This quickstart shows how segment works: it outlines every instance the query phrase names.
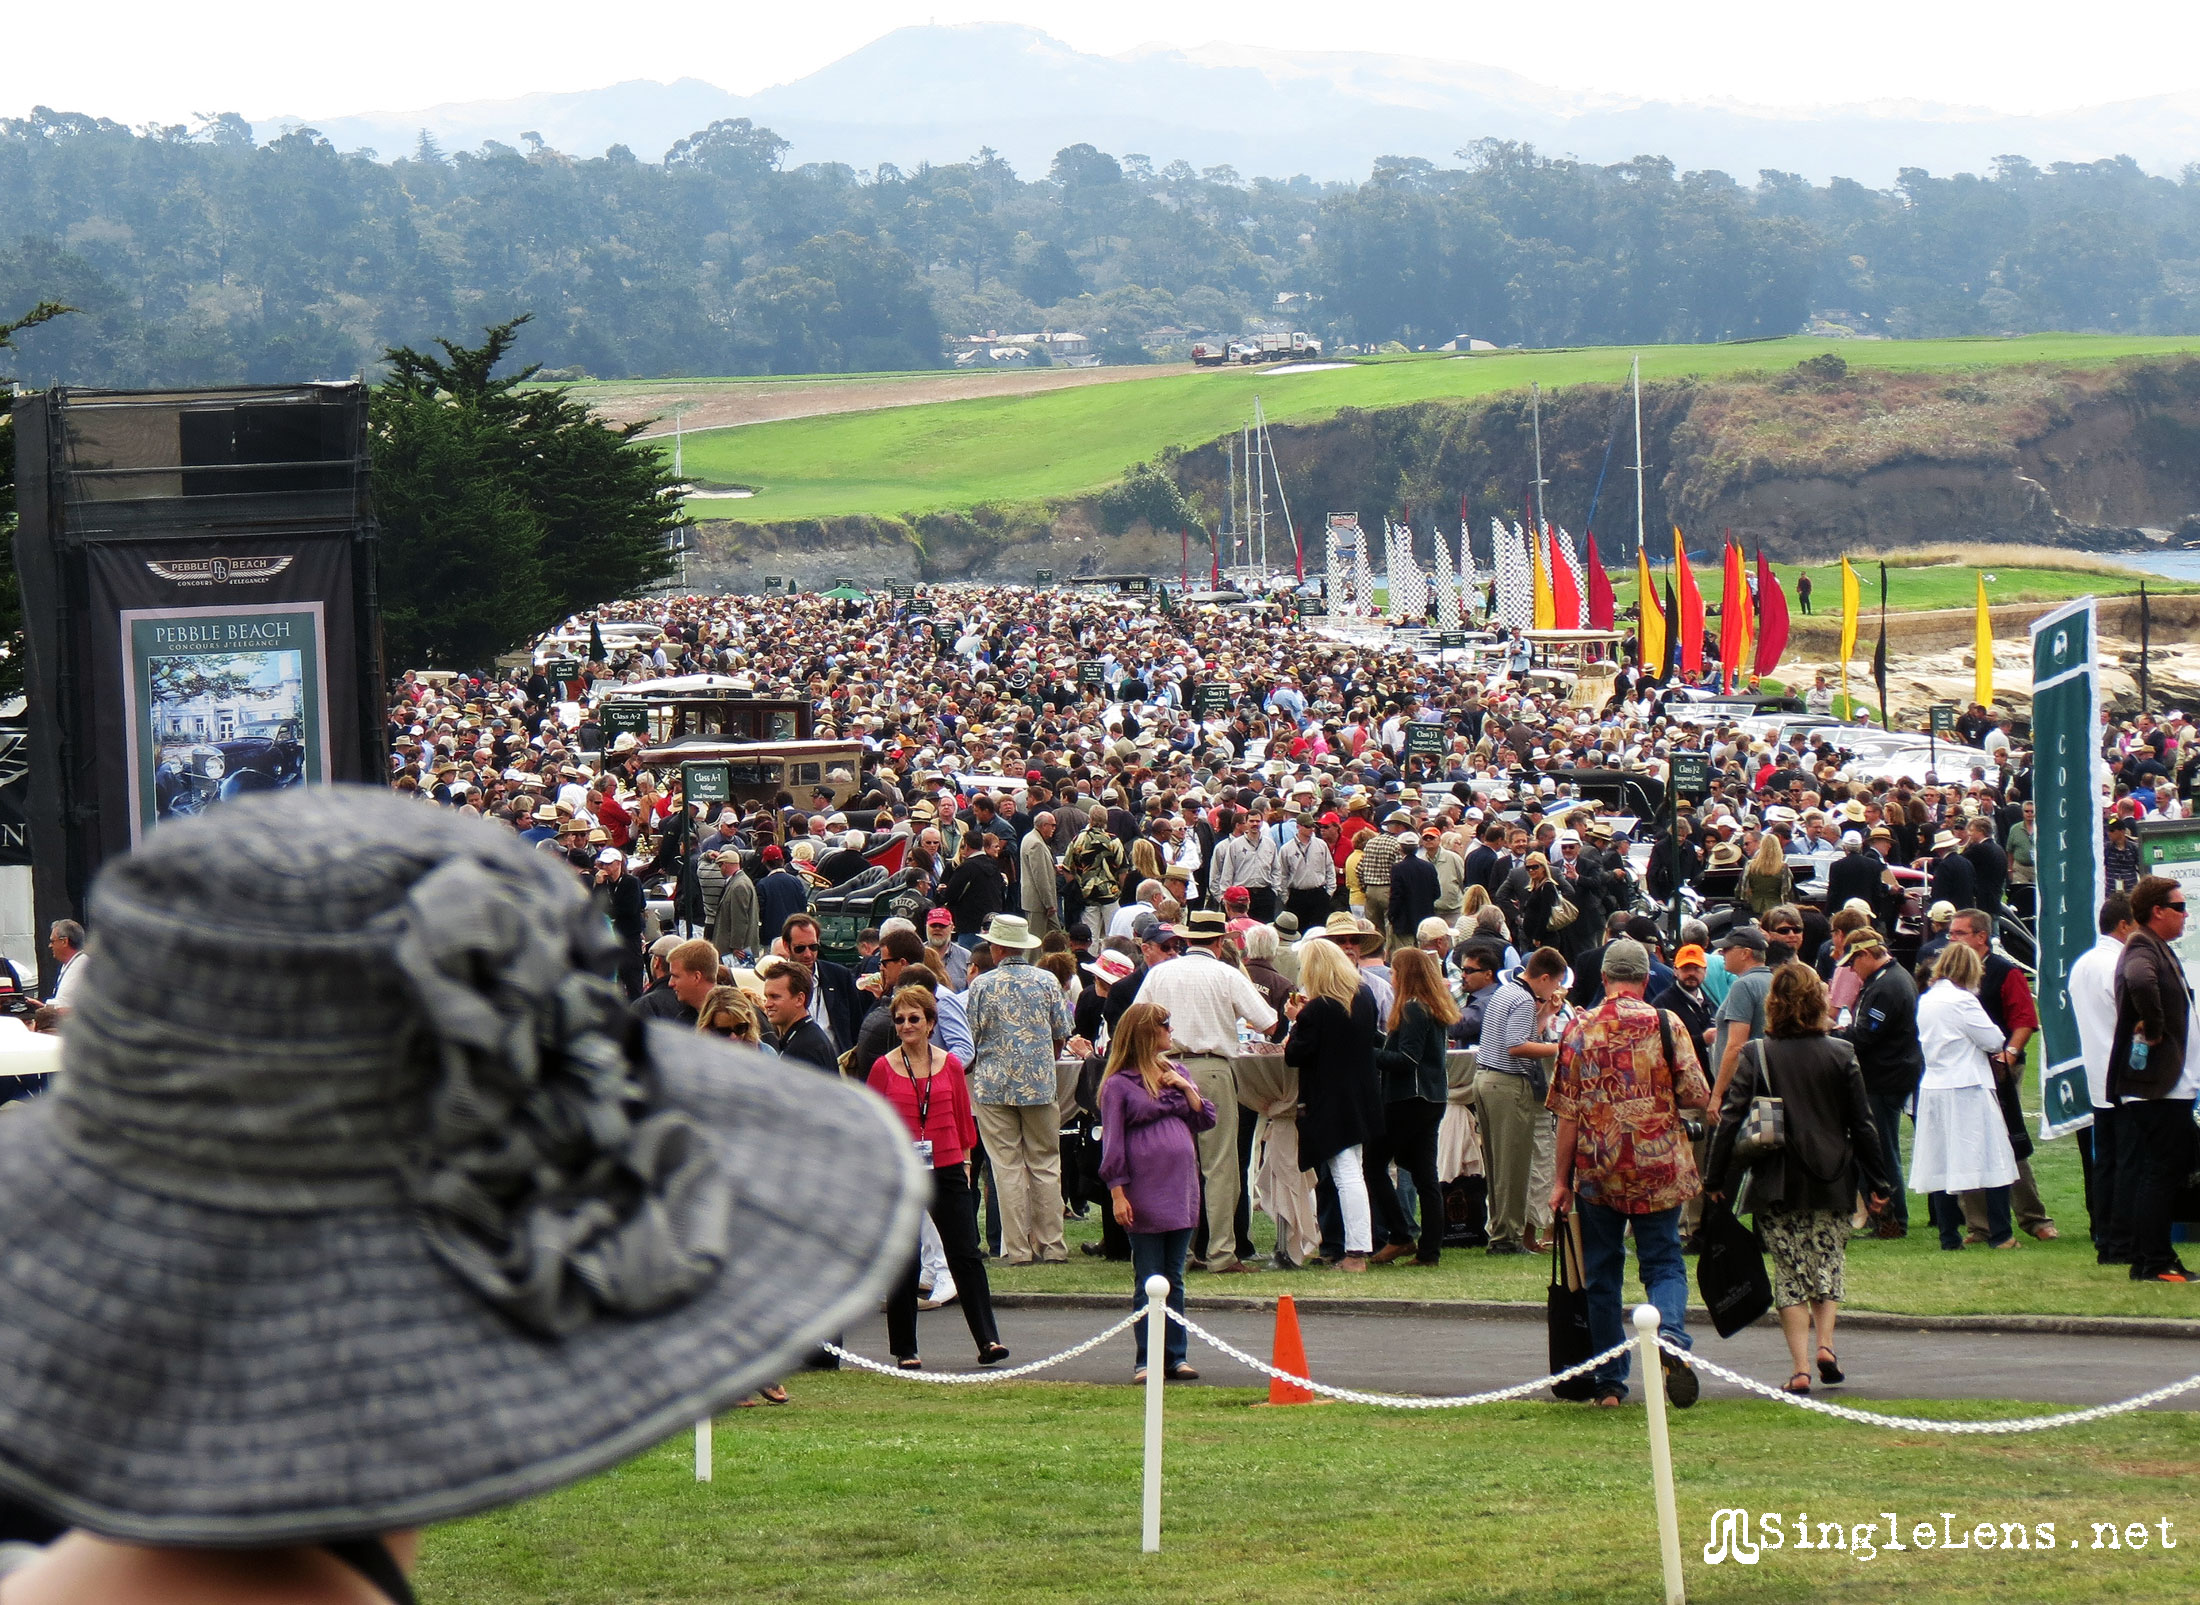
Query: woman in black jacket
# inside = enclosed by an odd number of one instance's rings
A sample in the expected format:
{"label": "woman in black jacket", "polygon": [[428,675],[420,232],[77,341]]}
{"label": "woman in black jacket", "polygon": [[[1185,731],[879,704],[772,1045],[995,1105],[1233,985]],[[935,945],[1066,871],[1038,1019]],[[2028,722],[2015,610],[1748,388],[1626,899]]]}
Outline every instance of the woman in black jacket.
{"label": "woman in black jacket", "polygon": [[1540,852],[1531,852],[1526,859],[1528,887],[1521,900],[1519,922],[1523,940],[1523,952],[1555,943],[1556,933],[1551,930],[1550,922],[1561,896],[1558,884],[1551,874],[1546,856]]}
{"label": "woman in black jacket", "polygon": [[1373,1264],[1389,1263],[1416,1247],[1388,1168],[1394,1162],[1410,1175],[1419,1216],[1419,1241],[1414,1264],[1437,1265],[1446,1223],[1437,1159],[1438,1133],[1448,1098],[1446,1063],[1448,1029],[1460,1015],[1434,958],[1424,950],[1404,947],[1392,955],[1393,1006],[1388,1037],[1374,1055],[1383,1097],[1383,1131],[1368,1147],[1368,1188],[1388,1241],[1372,1257]]}
{"label": "woman in black jacket", "polygon": [[1766,1004],[1768,1036],[1745,1048],[1724,1101],[1704,1183],[1706,1197],[1716,1202],[1733,1192],[1735,1143],[1754,1096],[1779,1097],[1785,1117],[1784,1144],[1748,1169],[1745,1195],[1736,1199],[1736,1208],[1754,1214],[1757,1233],[1774,1260],[1775,1300],[1795,1368],[1784,1390],[1798,1395],[1810,1392],[1810,1340],[1815,1337],[1817,1375],[1828,1385],[1844,1380],[1832,1342],[1843,1277],[1849,1221],[1860,1186],[1877,1212],[1893,1190],[1859,1066],[1849,1042],[1828,1036],[1826,986],[1808,966],[1791,961],[1775,970]]}
{"label": "woman in black jacket", "polygon": [[1342,1221],[1343,1243],[1323,1247],[1343,1271],[1364,1271],[1372,1245],[1372,1222],[1363,1165],[1364,1146],[1381,1136],[1383,1112],[1374,1058],[1380,1030],[1372,992],[1361,984],[1356,965],[1337,942],[1324,939],[1306,942],[1300,959],[1303,1000],[1286,1006],[1293,1030],[1285,1048],[1286,1063],[1299,1071],[1299,1157],[1302,1165],[1317,1170],[1317,1192]]}

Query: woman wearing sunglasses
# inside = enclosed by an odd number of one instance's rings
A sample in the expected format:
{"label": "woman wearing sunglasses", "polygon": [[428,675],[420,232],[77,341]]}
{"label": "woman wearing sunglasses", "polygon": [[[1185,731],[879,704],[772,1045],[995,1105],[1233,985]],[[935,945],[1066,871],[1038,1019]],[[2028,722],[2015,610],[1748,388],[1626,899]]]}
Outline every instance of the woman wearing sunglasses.
{"label": "woman wearing sunglasses", "polygon": [[[1099,1177],[1110,1190],[1114,1218],[1130,1236],[1134,1277],[1133,1306],[1143,1306],[1145,1280],[1158,1272],[1168,1278],[1170,1307],[1183,1313],[1183,1265],[1202,1205],[1196,1135],[1215,1126],[1216,1110],[1169,1055],[1173,1046],[1168,1010],[1149,1003],[1132,1003],[1115,1026],[1099,1106],[1104,1141]],[[1172,1322],[1164,1331],[1165,1375],[1169,1380],[1196,1380],[1197,1374],[1187,1361],[1187,1334]],[[1146,1322],[1136,1323],[1137,1360],[1134,1380],[1142,1381],[1147,1371]]]}
{"label": "woman wearing sunglasses", "polygon": [[[896,989],[888,1006],[898,1045],[873,1063],[868,1084],[891,1103],[909,1127],[921,1159],[934,1177],[929,1213],[942,1241],[948,1266],[981,1365],[993,1365],[1009,1356],[1010,1350],[999,1342],[984,1264],[978,1244],[975,1202],[966,1161],[977,1140],[975,1119],[960,1059],[932,1044],[938,1008],[932,992],[915,985]],[[919,1260],[912,1242],[906,1271],[889,1296],[886,1308],[890,1349],[903,1369],[921,1369],[917,1343]]]}
{"label": "woman wearing sunglasses", "polygon": [[761,1017],[752,999],[736,985],[718,985],[711,988],[698,1007],[697,1031],[756,1048],[776,1057],[776,1049],[764,1040]]}

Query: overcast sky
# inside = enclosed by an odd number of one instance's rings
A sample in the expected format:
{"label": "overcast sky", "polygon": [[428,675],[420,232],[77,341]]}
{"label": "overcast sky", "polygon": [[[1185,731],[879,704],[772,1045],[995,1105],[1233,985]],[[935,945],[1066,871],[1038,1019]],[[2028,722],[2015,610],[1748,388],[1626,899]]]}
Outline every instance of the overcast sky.
{"label": "overcast sky", "polygon": [[322,116],[594,87],[623,79],[693,77],[742,93],[804,75],[898,25],[1013,20],[1042,28],[1079,49],[1113,54],[1148,42],[1190,47],[1214,40],[1303,50],[1364,51],[1503,66],[1544,83],[1666,99],[1724,99],[1787,107],[1905,98],[2033,113],[2194,88],[2200,52],[2200,5],[2193,0],[2102,0],[2086,6],[2030,0],[1850,0],[1836,7],[1774,5],[1761,0],[1572,0],[1571,5],[1339,4],[1334,0],[1120,0],[1097,6],[1025,0],[923,0],[919,7],[850,0],[815,6],[663,0],[635,8],[562,0],[490,5],[477,0],[375,0],[369,5],[314,5],[305,0],[108,0],[96,6],[9,5],[0,68],[0,115],[19,115],[37,103],[136,123],[217,111]]}

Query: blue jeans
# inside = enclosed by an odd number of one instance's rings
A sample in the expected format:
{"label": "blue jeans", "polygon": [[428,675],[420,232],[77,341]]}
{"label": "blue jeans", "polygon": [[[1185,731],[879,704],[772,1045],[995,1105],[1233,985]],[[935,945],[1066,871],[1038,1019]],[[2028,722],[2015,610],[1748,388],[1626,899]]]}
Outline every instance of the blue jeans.
{"label": "blue jeans", "polygon": [[[1938,1231],[1940,1246],[1944,1251],[1962,1248],[1966,1223],[1959,1196],[1941,1191],[1927,1194],[1929,1219]],[[2011,1184],[1981,1190],[1986,1206],[1989,1243],[1996,1245],[2012,1240]]]}
{"label": "blue jeans", "polygon": [[[1168,1306],[1181,1315],[1184,1309],[1184,1269],[1193,1229],[1188,1228],[1154,1233],[1131,1231],[1129,1235],[1134,1273],[1134,1308],[1143,1311],[1146,1304],[1145,1284],[1148,1278],[1159,1273],[1169,1279]],[[1188,1336],[1182,1327],[1173,1322],[1165,1322],[1164,1359],[1169,1368],[1187,1362]],[[1147,1365],[1147,1321],[1142,1317],[1134,1326],[1137,1366]]]}
{"label": "blue jeans", "polygon": [[1901,1157],[1901,1120],[1908,1101],[1907,1095],[1884,1095],[1872,1093],[1867,1095],[1882,1148],[1882,1158],[1894,1186],[1884,1218],[1907,1228],[1908,1215]]}
{"label": "blue jeans", "polygon": [[[1588,1200],[1575,1200],[1581,1225],[1590,1338],[1600,1352],[1633,1335],[1632,1323],[1622,1319],[1626,1231],[1633,1224],[1638,1268],[1649,1301],[1660,1310],[1660,1334],[1683,1348],[1693,1348],[1685,1326],[1689,1282],[1679,1236],[1679,1207],[1632,1216]],[[1593,1377],[1598,1386],[1616,1386],[1624,1398],[1632,1353],[1623,1353],[1599,1367]]]}

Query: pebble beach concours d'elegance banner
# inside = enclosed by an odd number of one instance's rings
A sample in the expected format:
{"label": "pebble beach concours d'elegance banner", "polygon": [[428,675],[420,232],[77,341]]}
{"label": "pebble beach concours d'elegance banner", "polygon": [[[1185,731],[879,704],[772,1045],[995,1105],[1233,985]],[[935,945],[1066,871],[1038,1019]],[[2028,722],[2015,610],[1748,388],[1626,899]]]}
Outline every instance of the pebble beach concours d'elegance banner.
{"label": "pebble beach concours d'elegance banner", "polygon": [[2071,964],[2094,944],[2101,895],[2103,852],[2102,811],[2105,770],[2100,751],[2096,604],[2090,596],[2049,613],[2031,626],[2033,685],[2033,788],[2038,886],[2038,970],[2036,988],[2041,1024],[2039,1063],[2042,1138],[2062,1135],[2092,1124],[2091,1105],[2067,983]]}

